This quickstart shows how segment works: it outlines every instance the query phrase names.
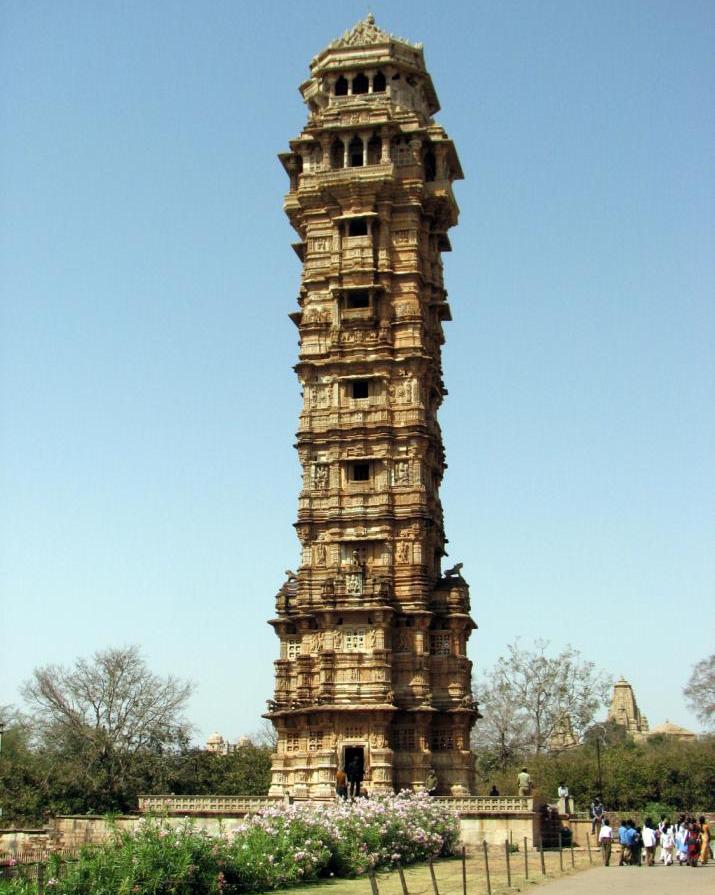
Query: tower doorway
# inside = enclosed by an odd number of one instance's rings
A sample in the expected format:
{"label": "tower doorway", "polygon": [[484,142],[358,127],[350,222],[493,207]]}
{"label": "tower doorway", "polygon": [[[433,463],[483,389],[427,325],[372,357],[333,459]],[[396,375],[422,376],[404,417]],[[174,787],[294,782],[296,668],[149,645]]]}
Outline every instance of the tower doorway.
{"label": "tower doorway", "polygon": [[344,746],[344,767],[348,782],[348,793],[351,798],[359,796],[364,775],[365,763],[365,751],[363,746]]}

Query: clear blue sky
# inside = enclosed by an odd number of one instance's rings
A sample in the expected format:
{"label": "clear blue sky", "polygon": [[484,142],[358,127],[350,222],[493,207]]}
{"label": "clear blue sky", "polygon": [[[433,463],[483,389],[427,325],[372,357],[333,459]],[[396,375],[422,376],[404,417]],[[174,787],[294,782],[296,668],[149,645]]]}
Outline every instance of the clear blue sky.
{"label": "clear blue sky", "polygon": [[[215,727],[231,738],[255,730],[271,689],[277,641],[266,623],[285,569],[297,565],[296,512],[300,470],[292,446],[299,408],[296,331],[287,314],[295,309],[300,270],[281,203],[288,181],[276,158],[306,120],[298,90],[312,56],[368,12],[365,3],[89,2],[19,0],[0,4],[1,354],[0,703],[17,701],[17,687],[39,663],[65,663],[109,645],[140,643],[152,668],[197,682],[190,713],[202,737]],[[456,187],[462,215],[445,268],[454,322],[448,325],[444,361],[449,396],[441,413],[449,467],[442,492],[452,561],[463,561],[478,624],[469,653],[481,669],[493,663],[513,638],[548,637],[556,649],[569,642],[615,676],[626,675],[652,725],[666,719],[696,727],[679,694],[692,664],[713,651],[715,608],[714,174],[715,5],[711,2],[412,2],[371,3],[379,26],[423,44],[443,110],[438,117],[456,143],[467,179]]]}

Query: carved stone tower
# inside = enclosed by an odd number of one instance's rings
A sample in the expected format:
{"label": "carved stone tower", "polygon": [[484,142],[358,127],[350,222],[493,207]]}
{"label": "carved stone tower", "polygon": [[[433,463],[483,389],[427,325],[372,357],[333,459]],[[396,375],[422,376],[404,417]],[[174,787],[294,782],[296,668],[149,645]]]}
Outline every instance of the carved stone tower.
{"label": "carved stone tower", "polygon": [[296,443],[304,475],[296,526],[302,549],[300,566],[278,591],[274,627],[280,639],[280,657],[275,663],[276,687],[267,714],[278,732],[270,795],[333,798],[336,770],[358,760],[369,791],[422,787],[432,770],[439,794],[468,794],[474,787],[469,735],[478,713],[470,692],[471,665],[465,648],[473,627],[467,585],[456,568],[440,573],[446,543],[439,489],[446,463],[437,413],[445,392],[441,368],[442,322],[451,319],[442,277],[441,252],[451,250],[447,232],[459,217],[451,182],[463,177],[454,145],[432,117],[440,107],[420,48],[379,29],[370,15],[313,59],[310,78],[300,88],[310,114],[303,132],[280,157],[291,181],[284,207],[300,239],[293,247],[303,264],[298,311],[291,315],[300,333],[299,377],[304,401]]}

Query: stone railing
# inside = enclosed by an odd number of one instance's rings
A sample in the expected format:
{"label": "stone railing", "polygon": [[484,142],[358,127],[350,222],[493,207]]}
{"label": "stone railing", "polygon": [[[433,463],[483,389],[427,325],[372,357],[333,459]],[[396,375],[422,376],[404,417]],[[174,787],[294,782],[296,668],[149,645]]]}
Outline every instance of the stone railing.
{"label": "stone railing", "polygon": [[[238,796],[210,796],[140,795],[138,801],[139,812],[143,814],[194,815],[220,815],[236,817],[258,812],[264,808],[280,804],[280,799],[264,797]],[[476,797],[472,796],[458,797],[434,797],[439,802],[450,808],[462,816],[492,814],[496,815],[515,814],[531,814],[534,810],[534,799],[524,797]]]}
{"label": "stone railing", "polygon": [[199,796],[151,795],[140,795],[138,799],[138,806],[140,813],[149,814],[173,814],[188,815],[197,814],[201,815],[216,814],[238,816],[257,812],[266,807],[276,804],[276,799],[265,797],[239,796]]}
{"label": "stone railing", "polygon": [[436,800],[446,805],[461,815],[490,814],[532,813],[534,809],[534,799],[527,797],[480,797],[476,796],[454,797],[441,797],[437,796]]}

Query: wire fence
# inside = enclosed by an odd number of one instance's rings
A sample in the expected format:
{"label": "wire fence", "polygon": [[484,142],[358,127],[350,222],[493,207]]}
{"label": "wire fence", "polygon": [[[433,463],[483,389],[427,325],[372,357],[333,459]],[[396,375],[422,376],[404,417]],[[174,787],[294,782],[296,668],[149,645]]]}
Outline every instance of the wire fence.
{"label": "wire fence", "polygon": [[[369,872],[371,895],[500,895],[514,889],[521,889],[530,882],[551,879],[586,868],[597,862],[601,863],[600,853],[591,850],[590,839],[586,850],[560,846],[552,849],[530,847],[526,838],[520,843],[511,838],[500,845],[488,844],[485,840],[480,847],[468,850],[463,847],[459,856],[404,868],[398,865],[395,871]],[[21,879],[35,884],[37,895],[48,895],[52,890],[54,879],[62,878],[68,866],[79,859],[80,848],[49,849],[25,849],[9,854],[0,854],[0,879]]]}
{"label": "wire fence", "polygon": [[370,873],[371,895],[498,895],[527,886],[531,883],[555,878],[582,870],[601,862],[600,854],[590,848],[582,849],[561,846],[554,849],[530,848],[525,838],[522,843],[506,840],[501,846],[483,842],[480,847],[468,850],[463,848],[460,857],[428,862],[427,866],[419,865],[406,868],[398,867],[395,872]]}

